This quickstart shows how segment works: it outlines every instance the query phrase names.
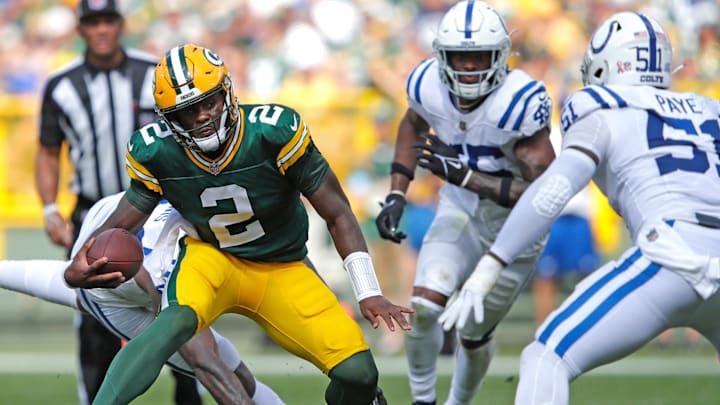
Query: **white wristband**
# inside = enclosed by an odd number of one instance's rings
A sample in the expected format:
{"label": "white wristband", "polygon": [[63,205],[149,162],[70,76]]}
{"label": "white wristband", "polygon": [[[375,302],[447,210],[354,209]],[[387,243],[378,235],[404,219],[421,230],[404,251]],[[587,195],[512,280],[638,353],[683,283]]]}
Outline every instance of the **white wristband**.
{"label": "white wristband", "polygon": [[51,203],[43,206],[42,210],[43,216],[46,220],[52,215],[58,212],[59,210],[57,203]]}
{"label": "white wristband", "polygon": [[358,302],[369,297],[382,295],[382,293],[374,269],[370,255],[366,252],[359,251],[349,254],[343,261],[343,266],[349,275],[353,291]]}

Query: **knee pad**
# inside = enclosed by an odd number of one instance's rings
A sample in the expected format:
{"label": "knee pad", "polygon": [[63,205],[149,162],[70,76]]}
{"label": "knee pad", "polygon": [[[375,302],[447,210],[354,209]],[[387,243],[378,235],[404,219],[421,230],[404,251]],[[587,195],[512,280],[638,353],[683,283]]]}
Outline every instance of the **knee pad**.
{"label": "knee pad", "polygon": [[415,328],[422,329],[427,329],[435,325],[437,321],[444,309],[444,307],[426,298],[418,296],[413,296],[410,300],[410,307],[416,311],[411,316],[414,329]]}
{"label": "knee pad", "polygon": [[342,384],[364,388],[369,388],[374,389],[377,385],[379,374],[372,355],[369,350],[359,352],[346,359],[329,371],[328,375],[332,380]]}
{"label": "knee pad", "polygon": [[418,274],[415,285],[424,287],[440,293],[448,297],[452,295],[458,287],[459,283],[459,273],[457,268],[457,264],[452,261],[445,258],[435,257],[423,258],[418,267]]}

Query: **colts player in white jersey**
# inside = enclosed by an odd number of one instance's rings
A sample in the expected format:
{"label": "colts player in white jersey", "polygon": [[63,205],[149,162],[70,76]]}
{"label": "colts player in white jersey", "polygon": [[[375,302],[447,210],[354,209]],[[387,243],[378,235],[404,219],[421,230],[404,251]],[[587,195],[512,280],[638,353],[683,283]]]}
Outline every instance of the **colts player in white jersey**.
{"label": "colts player in white jersey", "polygon": [[720,108],[719,102],[691,93],[671,92],[672,50],[666,33],[656,21],[643,14],[624,12],[613,15],[601,24],[591,39],[581,70],[585,87],[571,96],[562,111],[563,146],[558,158],[526,192],[518,202],[488,254],[484,256],[458,298],[443,315],[448,322],[462,322],[482,308],[483,299],[504,267],[546,231],[570,198],[593,179],[625,222],[634,240],[634,246],[581,281],[570,296],[536,331],[535,340],[523,350],[516,404],[521,405],[569,403],[569,383],[586,372],[629,355],[668,328],[683,326],[694,328],[720,350],[720,260],[718,250],[720,243]]}
{"label": "colts player in white jersey", "polygon": [[[73,262],[52,260],[0,261],[0,288],[16,291],[89,313],[108,329],[121,339],[129,340],[139,335],[154,319],[158,309],[160,293],[173,266],[177,239],[185,231],[193,232],[192,227],[185,223],[174,209],[166,202],[158,205],[139,233],[145,254],[143,266],[136,276],[115,288],[73,289],[67,286],[64,280],[89,275],[77,270],[89,266],[76,266],[76,261],[86,261],[87,240],[96,228],[102,225],[115,208],[123,193],[119,193],[102,199],[92,206],[87,215],[72,251]],[[242,361],[238,352],[231,342],[213,330],[209,329],[191,340],[169,359],[167,363],[172,368],[190,376],[196,376],[220,404],[252,403],[271,405],[284,404],[274,391],[256,379]],[[241,382],[244,389],[238,389]]]}
{"label": "colts player in white jersey", "polygon": [[[503,20],[493,8],[481,1],[460,1],[441,18],[434,45],[436,57],[421,62],[412,72],[407,81],[408,109],[400,124],[391,171],[391,189],[376,220],[380,236],[398,243],[406,236],[397,228],[406,202],[404,196],[418,164],[447,181],[440,191],[437,212],[420,249],[411,304],[416,313],[412,316],[413,329],[406,334],[405,344],[408,361],[410,386],[415,404],[436,404],[436,365],[443,338],[441,326],[437,322],[448,300],[463,284],[494,239],[519,195],[547,168],[555,156],[549,137],[551,101],[542,82],[535,80],[519,69],[508,70],[507,60],[511,47],[510,35]],[[494,351],[493,330],[510,308],[532,271],[543,242],[539,242],[524,251],[520,257],[502,272],[501,280],[487,298],[485,315],[459,329],[460,344],[456,354],[456,364],[447,404],[469,404],[479,389]],[[427,134],[431,127],[435,135]]]}

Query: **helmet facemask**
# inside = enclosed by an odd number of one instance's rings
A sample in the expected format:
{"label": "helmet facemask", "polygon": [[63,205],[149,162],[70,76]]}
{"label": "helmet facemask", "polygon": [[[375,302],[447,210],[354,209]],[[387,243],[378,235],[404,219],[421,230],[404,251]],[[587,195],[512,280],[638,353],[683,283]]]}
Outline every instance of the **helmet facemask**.
{"label": "helmet facemask", "polygon": [[[197,152],[206,153],[217,151],[238,128],[237,110],[234,102],[231,98],[229,93],[222,86],[205,94],[200,98],[189,104],[163,111],[158,111],[158,113],[169,125],[177,142],[184,146]],[[223,93],[223,101],[222,112],[208,121],[194,128],[185,128],[181,123],[179,116],[196,105],[205,102],[210,98],[218,94]],[[201,135],[210,126],[213,130],[212,134],[203,136]]]}
{"label": "helmet facemask", "polygon": [[[451,93],[461,98],[469,100],[475,100],[490,93],[501,84],[507,74],[507,58],[509,51],[509,43],[507,50],[499,49],[494,49],[486,51],[473,49],[469,50],[437,49],[438,58],[441,69],[441,79]],[[449,60],[452,52],[486,52],[490,53],[490,64],[488,68],[475,71],[471,71],[457,70],[453,68]],[[472,83],[465,83],[462,79],[463,76],[475,76],[479,77],[479,81]]]}

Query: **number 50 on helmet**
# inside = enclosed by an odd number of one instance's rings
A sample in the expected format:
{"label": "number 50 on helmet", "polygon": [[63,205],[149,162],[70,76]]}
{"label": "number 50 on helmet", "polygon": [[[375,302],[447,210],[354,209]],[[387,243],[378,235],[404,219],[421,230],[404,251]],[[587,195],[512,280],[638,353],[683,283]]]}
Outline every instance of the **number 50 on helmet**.
{"label": "number 50 on helmet", "polygon": [[[199,152],[210,152],[218,150],[238,128],[238,118],[237,101],[235,97],[229,72],[223,61],[211,50],[197,45],[187,44],[173,48],[166,53],[156,67],[154,81],[154,97],[156,105],[156,111],[169,125],[177,142],[186,147]],[[194,128],[184,128],[177,119],[182,110],[202,101],[219,92],[224,94],[224,106],[221,114]],[[215,131],[210,135],[200,136],[210,124]]]}

